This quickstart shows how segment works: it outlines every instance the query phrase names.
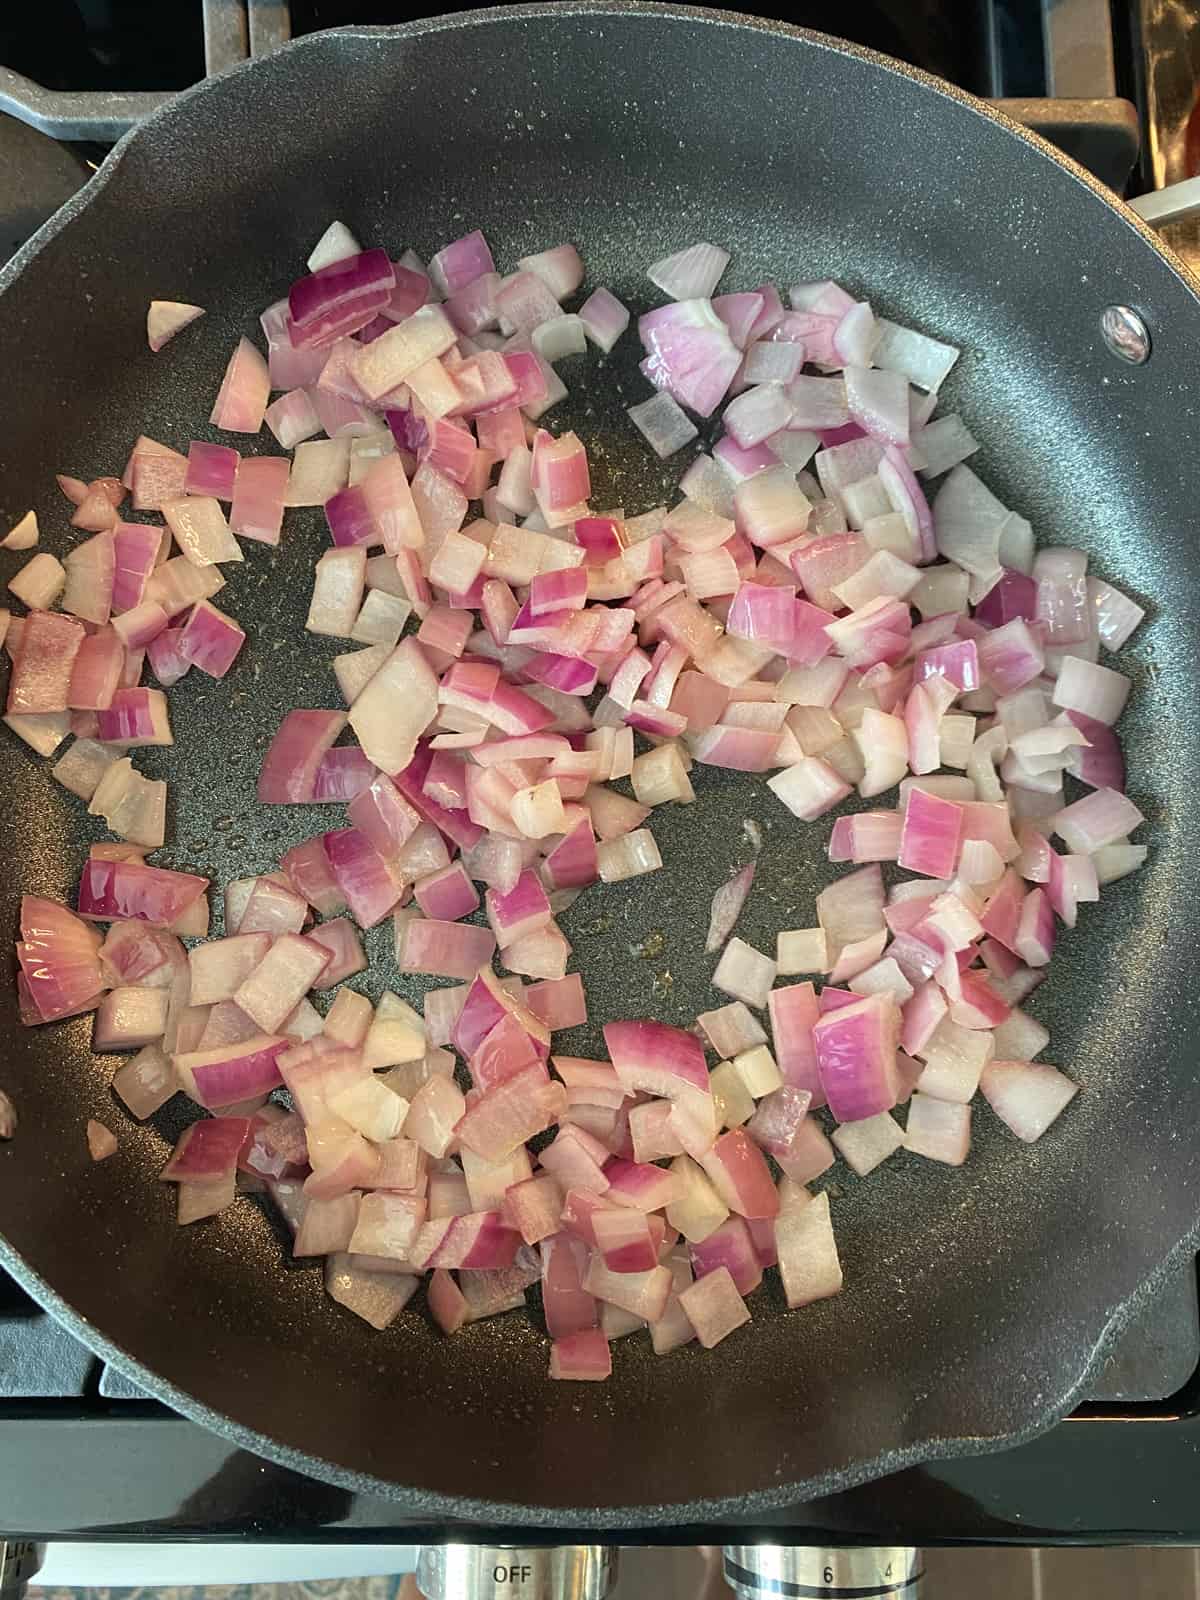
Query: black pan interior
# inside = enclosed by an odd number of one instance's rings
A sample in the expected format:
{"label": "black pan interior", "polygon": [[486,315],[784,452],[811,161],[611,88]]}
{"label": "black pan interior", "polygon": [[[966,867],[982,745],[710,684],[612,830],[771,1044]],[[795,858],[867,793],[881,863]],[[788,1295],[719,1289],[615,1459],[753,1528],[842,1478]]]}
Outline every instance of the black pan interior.
{"label": "black pan interior", "polygon": [[[247,1200],[216,1222],[176,1230],[169,1195],[154,1181],[172,1124],[136,1129],[113,1105],[86,1019],[28,1032],[18,1027],[11,980],[0,995],[4,1085],[19,1103],[21,1135],[1,1153],[0,1220],[8,1261],[97,1345],[192,1414],[305,1471],[386,1487],[408,1506],[571,1524],[689,1519],[707,1508],[774,1504],[953,1449],[979,1449],[1042,1427],[1066,1409],[1112,1315],[1194,1227],[1200,1195],[1195,968],[1198,732],[1195,691],[1197,302],[1190,284],[1079,174],[949,91],[824,40],[714,12],[565,4],[318,37],[182,98],[126,144],[99,180],[0,282],[0,340],[10,370],[0,421],[0,513],[37,509],[52,550],[67,540],[67,511],[51,475],[117,472],[139,430],[178,446],[215,436],[204,422],[231,343],[290,282],[330,217],[343,217],[365,242],[426,252],[478,223],[501,262],[568,237],[580,245],[590,273],[638,311],[652,303],[643,264],[702,236],[732,248],[731,287],[834,276],[889,314],[964,346],[950,394],[984,444],[980,472],[1050,542],[1074,543],[1153,612],[1130,656],[1138,687],[1125,727],[1134,796],[1150,817],[1151,862],[1062,939],[1053,981],[1033,1005],[1083,1094],[1042,1146],[1021,1148],[981,1109],[971,1162],[954,1172],[902,1156],[834,1202],[848,1285],[840,1298],[788,1315],[769,1289],[754,1297],[754,1323],[709,1355],[694,1347],[658,1360],[640,1335],[617,1346],[615,1381],[602,1387],[548,1384],[543,1333],[517,1315],[442,1340],[414,1306],[380,1336],[325,1299],[317,1268],[290,1266],[273,1225]],[[253,546],[219,598],[252,632],[252,644],[224,685],[190,676],[170,697],[178,745],[143,764],[172,778],[175,841],[163,859],[218,879],[268,869],[288,845],[328,824],[321,808],[259,810],[253,781],[267,741],[287,708],[337,703],[327,662],[339,646],[301,633],[313,559],[325,543],[319,514],[291,513],[280,553]],[[700,949],[711,892],[747,850],[743,818],[764,827],[760,880],[740,931],[768,949],[776,928],[810,923],[827,828],[797,826],[753,780],[702,772],[697,806],[654,818],[666,871],[580,900],[564,921],[588,983],[593,1019],[642,1014],[684,1024],[717,1001]],[[71,896],[93,825],[26,749],[0,743],[0,925],[14,929],[20,892]],[[597,503],[642,510],[668,494],[681,465],[657,466],[621,412],[645,394],[631,337],[608,362],[582,357],[562,369],[574,395],[552,418],[590,443]],[[1139,305],[1155,332],[1154,358],[1140,371],[1117,364],[1100,343],[1099,314],[1111,301]],[[196,301],[209,314],[158,357],[145,350],[144,311],[151,296]],[[119,1155],[93,1168],[82,1131],[93,1114],[119,1129]],[[391,970],[379,932],[373,981],[415,995]],[[599,1053],[597,1025],[571,1046]]]}

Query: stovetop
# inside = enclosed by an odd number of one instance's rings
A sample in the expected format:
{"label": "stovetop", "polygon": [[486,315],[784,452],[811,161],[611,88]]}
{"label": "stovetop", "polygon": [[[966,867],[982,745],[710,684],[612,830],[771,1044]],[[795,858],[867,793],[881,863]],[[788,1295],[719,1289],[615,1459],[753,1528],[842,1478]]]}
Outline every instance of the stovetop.
{"label": "stovetop", "polygon": [[[689,1544],[718,1543],[751,1534],[813,1543],[1200,1542],[1195,1476],[1200,1458],[1200,1334],[1196,1272],[1190,1262],[1124,1332],[1075,1416],[1029,1444],[1000,1453],[929,1463],[837,1495],[744,1522],[629,1530],[623,1537],[586,1533],[587,1541]],[[457,1536],[502,1542],[503,1530],[423,1521],[385,1500],[312,1481],[247,1453],[159,1405],[81,1346],[7,1279],[0,1283],[0,1529],[35,1538],[244,1538],[313,1544],[328,1541],[428,1542]],[[545,1541],[566,1542],[571,1534],[556,1529]],[[539,1542],[537,1530],[522,1530],[522,1542]]]}
{"label": "stovetop", "polygon": [[[936,1462],[745,1524],[628,1531],[638,1542],[715,1543],[754,1532],[799,1543],[1200,1542],[1200,1319],[1195,1262],[1174,1274],[1119,1340],[1075,1415],[1029,1444],[1008,1451]],[[254,1538],[296,1542],[425,1540],[457,1536],[502,1541],[503,1530],[425,1525],[384,1500],[320,1484],[252,1456],[157,1404],[79,1344],[5,1277],[0,1279],[0,1532],[43,1538]],[[871,45],[988,96],[1001,97],[1119,188],[1137,156],[1134,113],[1116,95],[1136,96],[1144,122],[1169,97],[1177,151],[1191,84],[1162,90],[1162,48],[1145,33],[1148,17],[1179,10],[1165,0],[1113,4],[1117,25],[1110,31],[1107,0],[869,0],[852,7],[839,0],[746,0],[746,6]],[[26,93],[15,73],[49,90],[150,97],[194,82],[205,70],[287,37],[341,24],[391,22],[422,13],[397,4],[340,0],[42,0],[24,9],[11,0],[0,15],[0,92]],[[107,145],[58,142],[0,115],[0,260],[5,258],[86,179]],[[1153,124],[1143,127],[1142,182],[1184,175],[1177,155],[1165,164]],[[428,12],[459,8],[432,0]]]}

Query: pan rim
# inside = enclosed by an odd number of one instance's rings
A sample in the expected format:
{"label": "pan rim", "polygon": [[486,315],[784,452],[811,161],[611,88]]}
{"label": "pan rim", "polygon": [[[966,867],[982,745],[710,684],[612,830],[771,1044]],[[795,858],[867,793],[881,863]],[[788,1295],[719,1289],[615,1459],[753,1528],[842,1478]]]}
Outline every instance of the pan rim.
{"label": "pan rim", "polygon": [[[287,1446],[214,1410],[145,1367],[76,1311],[0,1236],[0,1260],[32,1297],[96,1354],[172,1409],[257,1456],[353,1492],[372,1494],[440,1523],[447,1520],[628,1533],[638,1528],[733,1519],[743,1525],[756,1514],[841,1492],[906,1468],[959,1456],[990,1454],[1028,1442],[1059,1422],[1080,1399],[1111,1344],[1142,1303],[1200,1243],[1200,1217],[1191,1230],[1175,1242],[1135,1289],[1109,1308],[1076,1380],[1021,1428],[984,1435],[946,1435],[909,1444],[804,1480],[720,1497],[656,1504],[564,1509],[453,1495],[375,1477]],[[551,16],[595,18],[642,17],[775,34],[816,49],[859,59],[892,76],[907,79],[995,125],[1062,169],[1146,244],[1200,308],[1200,281],[1143,220],[1077,162],[994,106],[918,68],[820,32],[736,12],[643,0],[556,0],[553,5],[530,3],[431,17],[389,26],[354,26],[301,36],[268,56],[240,63],[179,93],[123,136],[87,183],[27,241],[0,271],[0,294],[120,176],[127,151],[139,137],[165,126],[212,83],[236,77],[276,59],[314,50],[335,50],[343,39],[393,44],[462,28],[547,20]]]}

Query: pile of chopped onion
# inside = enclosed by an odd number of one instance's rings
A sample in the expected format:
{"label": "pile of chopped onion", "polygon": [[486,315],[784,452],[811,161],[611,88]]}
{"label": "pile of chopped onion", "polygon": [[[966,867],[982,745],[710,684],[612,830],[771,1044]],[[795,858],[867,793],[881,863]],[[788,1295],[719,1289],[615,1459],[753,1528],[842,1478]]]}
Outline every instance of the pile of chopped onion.
{"label": "pile of chopped onion", "polygon": [[[391,1324],[423,1281],[430,1314],[445,1332],[519,1306],[540,1281],[554,1379],[608,1378],[611,1340],[647,1327],[655,1352],[718,1343],[744,1324],[764,1273],[778,1268],[789,1307],[836,1294],[843,1283],[827,1193],[808,1188],[840,1158],[860,1178],[900,1152],[953,1166],[966,1160],[977,1093],[1019,1140],[1039,1139],[1077,1091],[1042,1055],[1050,1035],[1021,1005],[1047,975],[1058,929],[1146,857],[1115,731],[1131,682],[1099,656],[1122,648],[1144,613],[1072,549],[1035,549],[1032,529],[965,464],[979,447],[959,415],[933,415],[957,350],[883,318],[831,281],[716,294],[730,255],[703,241],[652,264],[648,280],[669,299],[637,320],[650,394],[629,416],[659,456],[675,454],[723,405],[722,428],[682,471],[680,503],[631,514],[595,506],[586,440],[540,425],[567,392],[553,364],[624,337],[631,315],[563,243],[498,271],[482,233],[395,260],[333,223],[290,292],[262,313],[266,353],[244,338],[230,356],[210,418],[226,434],[273,437],[288,455],[244,455],[234,444],[137,438],[121,477],[58,480],[84,536],[62,560],[41,549],[8,582],[25,613],[0,612],[0,637],[11,659],[6,724],[54,764],[53,775],[117,836],[89,851],[74,911],[35,895],[22,900],[17,982],[28,1025],[94,1012],[94,1049],[130,1052],[112,1088],[139,1121],[182,1092],[201,1109],[164,1166],[184,1224],[220,1213],[245,1191],[267,1192],[293,1231],[295,1257],[324,1257],[328,1293],[379,1329]],[[827,854],[850,867],[817,896],[812,927],[780,930],[774,952],[758,951],[734,932],[756,872],[751,863],[717,891],[704,944],[719,1000],[688,1032],[653,1020],[608,1020],[605,1061],[557,1054],[552,1033],[587,1021],[586,991],[558,916],[582,891],[660,869],[653,810],[692,801],[705,764],[759,774],[793,817],[811,823],[856,793],[874,808],[837,816]],[[289,508],[321,505],[330,537],[315,566],[308,630],[350,643],[331,662],[346,710],[294,709],[278,728],[258,778],[260,803],[342,805],[328,829],[288,851],[274,871],[225,886],[222,938],[209,939],[208,880],[146,862],[165,843],[166,785],[136,771],[138,749],[172,742],[167,692],[193,670],[219,678],[237,668],[246,633],[215,601],[246,540],[278,545]],[[418,1011],[389,989],[376,1006],[346,982],[367,968],[359,931],[392,920],[396,971],[446,978]],[[147,336],[155,352],[203,309],[154,301]],[[33,512],[3,542],[22,551],[39,541]],[[86,1136],[95,1160],[119,1146],[95,1121]],[[908,873],[885,888],[883,862]]]}

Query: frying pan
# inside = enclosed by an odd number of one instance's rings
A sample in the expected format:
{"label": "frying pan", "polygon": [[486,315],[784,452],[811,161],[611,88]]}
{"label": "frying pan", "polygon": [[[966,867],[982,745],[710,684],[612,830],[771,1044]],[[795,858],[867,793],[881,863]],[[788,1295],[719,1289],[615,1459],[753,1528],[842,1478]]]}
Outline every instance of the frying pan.
{"label": "frying pan", "polygon": [[[964,348],[945,398],[984,443],[978,470],[1048,543],[1073,543],[1152,612],[1123,663],[1137,681],[1123,731],[1152,850],[1146,870],[1112,887],[1060,944],[1051,980],[1031,1002],[1083,1092],[1051,1135],[1028,1149],[979,1109],[972,1158],[956,1171],[901,1154],[862,1184],[833,1173],[846,1289],[838,1298],[789,1314],[771,1286],[753,1297],[754,1322],[710,1354],[694,1346],[659,1360],[641,1335],[619,1342],[609,1385],[552,1385],[537,1314],[489,1321],[444,1340],[413,1305],[381,1335],[325,1299],[319,1269],[291,1265],[276,1225],[248,1198],[216,1220],[181,1230],[156,1175],[184,1116],[174,1105],[144,1128],[121,1116],[89,1045],[90,1019],[23,1031],[10,976],[0,989],[4,1082],[22,1118],[0,1180],[2,1260],[39,1301],[152,1394],[265,1456],[429,1515],[613,1529],[766,1510],[944,1454],[999,1448],[1045,1428],[1072,1407],[1110,1334],[1195,1238],[1200,1205],[1200,1029],[1195,972],[1200,740],[1195,683],[1200,461],[1194,448],[1200,312],[1193,283],[1129,210],[1040,141],[939,82],[823,37],[718,12],[612,3],[525,7],[311,37],[181,96],[122,142],[97,176],[0,275],[0,340],[9,373],[0,424],[0,492],[10,521],[34,505],[55,549],[67,527],[54,469],[88,477],[118,469],[139,430],[178,445],[213,436],[202,422],[232,343],[281,291],[334,215],[364,240],[422,252],[480,224],[501,262],[569,237],[583,250],[590,276],[638,310],[647,304],[643,264],[700,237],[733,249],[732,287],[833,276],[888,314]],[[145,770],[170,777],[174,819],[164,863],[227,878],[269,869],[287,847],[327,824],[327,808],[258,808],[253,783],[267,740],[290,707],[336,704],[329,642],[302,633],[312,561],[325,542],[320,513],[291,513],[280,552],[251,546],[221,598],[251,632],[250,648],[223,684],[189,675],[171,694],[175,749],[145,753]],[[592,1020],[562,1047],[599,1055],[604,1018],[645,1015],[684,1025],[717,1001],[700,951],[711,893],[747,852],[746,819],[764,831],[758,881],[739,931],[765,949],[777,928],[811,923],[828,826],[799,826],[754,779],[704,769],[695,806],[655,813],[664,871],[580,898],[563,923],[587,981]],[[0,746],[0,923],[13,929],[22,891],[71,898],[93,825],[23,746]],[[597,502],[642,510],[672,492],[681,461],[660,466],[630,429],[622,408],[645,395],[632,336],[610,358],[563,369],[573,395],[552,417],[589,441]],[[1125,366],[1101,342],[1100,315],[1110,303],[1136,306],[1155,339],[1147,365]],[[143,316],[151,296],[193,300],[209,313],[159,357],[146,352]],[[118,1155],[93,1168],[83,1138],[91,1115],[119,1129]],[[397,978],[378,930],[371,982],[419,999],[419,984]]]}

